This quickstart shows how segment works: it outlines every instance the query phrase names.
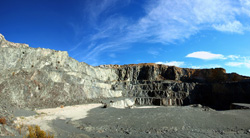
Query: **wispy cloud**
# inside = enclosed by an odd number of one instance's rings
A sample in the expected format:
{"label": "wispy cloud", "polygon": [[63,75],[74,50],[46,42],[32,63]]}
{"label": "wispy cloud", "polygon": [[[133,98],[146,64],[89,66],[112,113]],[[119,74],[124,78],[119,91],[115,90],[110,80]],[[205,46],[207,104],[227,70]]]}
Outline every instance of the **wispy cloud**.
{"label": "wispy cloud", "polygon": [[122,37],[121,34],[122,36],[125,30],[126,32],[126,28],[128,24],[128,22],[126,18],[120,17],[116,15],[112,15],[112,16],[106,18],[103,22],[102,24],[95,28],[96,29],[96,33],[92,35],[91,36],[90,41],[94,41],[103,39],[118,38]]}
{"label": "wispy cloud", "polygon": [[148,50],[148,53],[155,56],[159,55],[159,52],[157,51],[152,50]]}
{"label": "wispy cloud", "polygon": [[232,60],[235,60],[230,62],[225,63],[226,66],[236,67],[240,68],[239,67],[241,68],[242,67],[250,68],[250,57],[247,57],[237,56],[237,58]]}
{"label": "wispy cloud", "polygon": [[226,32],[237,33],[242,34],[244,30],[244,28],[242,24],[238,21],[232,21],[234,22],[230,22],[226,24],[213,25],[214,28],[219,31]]}
{"label": "wispy cloud", "polygon": [[[221,64],[232,67],[241,68],[250,68],[250,57],[243,56],[237,55],[233,55],[225,56],[221,54],[215,54],[208,52],[202,51],[198,51],[200,52],[194,52],[190,54],[189,54],[185,57],[189,57],[196,58],[205,60],[218,59],[223,59]],[[210,64],[206,65],[190,65],[192,69],[193,68],[199,69],[204,68],[211,68],[222,67],[222,65],[218,64]]]}
{"label": "wispy cloud", "polygon": [[244,28],[240,21],[236,20],[236,17],[241,9],[234,5],[236,4],[229,0],[208,0],[204,1],[198,0],[183,1],[175,0],[161,0],[156,2],[155,2],[147,7],[147,15],[139,20],[139,22],[131,27],[130,38],[142,39],[151,42],[169,43],[173,43],[178,40],[182,40],[186,39],[195,34],[201,30],[210,29],[216,29],[217,31],[239,33],[243,33]]}
{"label": "wispy cloud", "polygon": [[[118,51],[129,48],[129,46],[124,46],[121,39],[123,38],[126,26],[128,25],[128,19],[125,18],[113,12],[117,8],[128,5],[131,0],[122,1],[114,0],[94,1],[85,1],[84,18],[85,19],[83,23],[86,26],[81,28],[76,25],[72,25],[73,29],[77,31],[76,34],[80,34],[79,32],[86,32],[81,34],[82,36],[83,36],[76,45],[68,51],[75,53],[73,54],[77,56],[81,56],[81,60],[90,64],[94,65],[98,64],[98,56],[107,52],[113,52]],[[83,50],[78,50],[82,47],[88,47]],[[80,30],[76,30],[79,28]]]}
{"label": "wispy cloud", "polygon": [[156,62],[156,64],[162,64],[170,66],[175,66],[180,67],[184,65],[184,62],[180,61],[169,61],[171,62],[165,61],[167,62]]}
{"label": "wispy cloud", "polygon": [[240,58],[240,56],[238,55],[230,55],[226,57],[230,58],[231,60],[235,60]]}
{"label": "wispy cloud", "polygon": [[243,13],[248,14],[246,15],[250,16],[250,0],[240,0],[241,5],[242,7],[241,8]]}
{"label": "wispy cloud", "polygon": [[243,67],[241,66],[245,67],[250,68],[250,62],[229,62],[225,64],[225,65],[233,67]]}
{"label": "wispy cloud", "polygon": [[94,26],[98,26],[98,21],[100,17],[101,16],[102,16],[110,12],[115,8],[117,3],[118,3],[118,0],[106,0],[98,1],[92,0],[88,0],[84,2],[84,7],[83,11],[85,14],[83,15],[88,17],[87,18],[90,24]]}
{"label": "wispy cloud", "polygon": [[[250,30],[249,28],[249,24],[237,16],[250,16],[250,4],[249,0],[231,1],[233,0],[188,0],[184,1],[176,0],[161,0],[148,2],[144,9],[145,15],[136,20],[131,20],[131,18],[115,12],[117,8],[128,5],[131,1],[125,0],[122,4],[117,0],[105,0],[103,1],[94,1],[96,2],[89,1],[90,4],[86,5],[85,13],[88,13],[87,17],[89,17],[90,22],[88,27],[92,30],[90,35],[83,37],[77,45],[71,49],[72,52],[77,50],[80,47],[84,45],[91,45],[91,47],[82,52],[82,60],[89,63],[93,60],[97,61],[98,56],[104,54],[109,51],[120,51],[118,50],[129,48],[130,44],[135,42],[154,43],[160,43],[164,44],[175,43],[179,41],[183,41],[203,30],[214,30],[223,32],[238,33],[243,33]],[[205,59],[225,59],[223,55],[206,52],[203,56],[198,53],[193,53],[186,57],[191,57]],[[75,29],[80,34],[77,28],[83,28],[82,31],[87,29],[83,27],[76,26]],[[154,52],[147,52],[150,54],[157,54]]]}
{"label": "wispy cloud", "polygon": [[218,68],[223,66],[216,64],[208,64],[210,65],[205,65],[195,66],[191,66],[191,68],[195,69],[199,69],[212,68]]}
{"label": "wispy cloud", "polygon": [[116,54],[112,53],[108,55],[110,56],[108,57],[115,58],[116,58]]}
{"label": "wispy cloud", "polygon": [[149,49],[148,47],[147,53],[154,56],[155,57],[159,55],[164,52],[165,52],[164,49],[163,49],[160,47],[150,47]]}
{"label": "wispy cloud", "polygon": [[206,60],[221,59],[227,59],[221,54],[215,54],[210,52],[202,51],[197,51],[199,52],[194,52],[187,55],[186,57],[192,58],[196,58]]}
{"label": "wispy cloud", "polygon": [[98,55],[102,52],[108,51],[110,52],[114,52],[122,50],[129,48],[130,47],[121,47],[121,44],[120,44],[116,42],[112,43],[108,43],[100,44],[99,45],[95,47],[86,54],[83,58],[84,61],[96,61],[97,63],[96,59]]}

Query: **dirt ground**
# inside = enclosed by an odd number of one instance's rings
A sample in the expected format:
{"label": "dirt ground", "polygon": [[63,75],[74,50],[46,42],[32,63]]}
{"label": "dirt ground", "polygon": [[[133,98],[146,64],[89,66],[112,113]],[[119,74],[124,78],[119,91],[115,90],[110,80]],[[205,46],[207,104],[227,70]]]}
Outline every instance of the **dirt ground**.
{"label": "dirt ground", "polygon": [[171,106],[165,107],[161,106],[147,106],[135,107],[131,109],[127,108],[122,109],[109,107],[107,108],[102,108],[102,104],[84,104],[86,105],[67,106],[63,108],[55,108],[36,110],[37,114],[32,116],[23,117],[17,117],[16,124],[31,125],[37,124],[44,130],[52,132],[56,137],[65,138],[71,137],[74,138],[121,138],[126,137],[137,138],[142,137],[146,138],[181,137],[188,137],[192,138],[201,137],[205,138],[208,137],[241,137],[246,138],[250,137],[250,110],[238,110],[216,111],[209,108],[204,108],[200,106],[187,106],[179,107]]}

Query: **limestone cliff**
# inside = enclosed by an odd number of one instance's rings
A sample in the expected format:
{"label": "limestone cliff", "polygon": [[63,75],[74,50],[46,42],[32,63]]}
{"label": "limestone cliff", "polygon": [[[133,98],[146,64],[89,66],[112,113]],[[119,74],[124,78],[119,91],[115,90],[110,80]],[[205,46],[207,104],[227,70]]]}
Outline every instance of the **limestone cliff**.
{"label": "limestone cliff", "polygon": [[57,106],[61,104],[73,104],[82,103],[90,99],[94,99],[114,97],[118,97],[122,96],[121,91],[115,91],[111,89],[111,85],[117,80],[117,75],[115,74],[115,70],[90,66],[85,63],[81,63],[72,58],[69,57],[67,52],[64,52],[40,48],[32,48],[24,44],[14,44],[5,40],[1,34],[0,45],[0,90],[1,98],[0,102],[7,102],[16,106],[20,106],[24,107],[27,106],[44,107]]}
{"label": "limestone cliff", "polygon": [[114,65],[103,65],[98,67],[94,67],[82,62],[79,62],[68,56],[68,52],[57,51],[49,49],[37,48],[32,48],[25,44],[21,44],[9,42],[0,34],[0,104],[4,105],[8,104],[19,107],[52,107],[64,104],[77,104],[86,102],[97,101],[101,99],[123,97],[135,99],[135,104],[146,105],[183,105],[199,103],[221,109],[228,108],[230,103],[235,102],[246,102],[250,103],[250,84],[249,77],[242,76],[237,74],[227,74],[225,70],[221,68],[211,69],[192,69],[154,64],[148,64]]}

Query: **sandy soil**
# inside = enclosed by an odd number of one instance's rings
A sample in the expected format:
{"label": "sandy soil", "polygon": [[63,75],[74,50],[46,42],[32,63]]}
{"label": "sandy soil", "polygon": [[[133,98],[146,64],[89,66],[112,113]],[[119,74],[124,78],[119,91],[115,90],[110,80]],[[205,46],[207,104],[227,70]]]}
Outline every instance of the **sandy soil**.
{"label": "sandy soil", "polygon": [[41,129],[45,130],[46,131],[50,131],[56,133],[50,125],[51,121],[58,119],[60,119],[64,120],[69,119],[72,121],[78,120],[86,118],[89,110],[99,107],[99,108],[103,105],[101,104],[86,104],[84,105],[79,105],[63,107],[53,108],[44,109],[36,110],[36,115],[25,117],[24,116],[18,117],[15,123],[19,125],[37,125],[41,127]]}
{"label": "sandy soil", "polygon": [[18,117],[15,123],[17,124],[32,125],[38,125],[43,129],[54,133],[56,137],[98,137],[111,137],[115,138],[120,137],[246,137],[250,137],[250,110],[239,110],[217,111],[207,108],[187,106],[181,107],[170,107],[172,106],[165,107],[151,106],[135,107],[131,109],[103,108],[101,104],[84,104],[86,105],[67,106],[63,108],[56,108],[37,110],[37,115],[25,117]]}

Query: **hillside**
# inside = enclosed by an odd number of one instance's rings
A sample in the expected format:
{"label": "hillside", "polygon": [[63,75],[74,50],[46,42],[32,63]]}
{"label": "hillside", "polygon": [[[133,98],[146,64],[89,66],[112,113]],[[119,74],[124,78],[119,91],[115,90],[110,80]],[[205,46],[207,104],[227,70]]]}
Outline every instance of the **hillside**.
{"label": "hillside", "polygon": [[25,44],[13,43],[6,40],[0,33],[0,117],[7,117],[7,124],[11,125],[11,116],[15,109],[28,109],[58,107],[61,105],[73,105],[87,103],[94,103],[105,102],[109,105],[116,101],[123,99],[130,99],[134,105],[148,105],[177,106],[199,104],[216,109],[230,109],[231,103],[250,103],[250,77],[239,75],[235,73],[227,74],[224,68],[206,69],[196,69],[182,68],[151,63],[134,64],[126,65],[102,65],[97,67],[91,66],[83,62],[79,62],[69,56],[67,52],[41,48],[32,48]]}

